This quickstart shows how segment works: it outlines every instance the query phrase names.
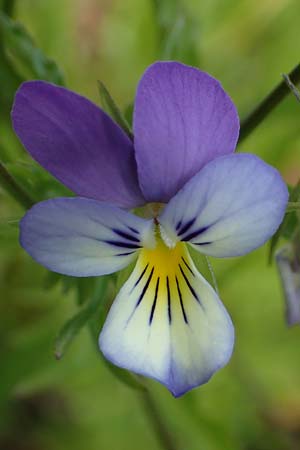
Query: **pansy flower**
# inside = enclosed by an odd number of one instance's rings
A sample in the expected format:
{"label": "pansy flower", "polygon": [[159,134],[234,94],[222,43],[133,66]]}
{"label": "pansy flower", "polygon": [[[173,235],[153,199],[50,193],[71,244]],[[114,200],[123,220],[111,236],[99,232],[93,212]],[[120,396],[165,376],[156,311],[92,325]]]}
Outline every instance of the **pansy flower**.
{"label": "pansy flower", "polygon": [[[236,108],[217,80],[197,69],[174,62],[157,62],[147,69],[138,86],[135,102],[133,126],[134,141],[104,112],[88,100],[64,88],[41,81],[25,82],[17,92],[12,114],[14,129],[26,149],[35,160],[75,193],[77,197],[51,199],[38,203],[30,209],[21,221],[20,244],[36,261],[53,271],[73,276],[99,276],[119,271],[135,261],[135,267],[114,301],[100,335],[99,344],[104,356],[116,365],[160,381],[176,396],[208,381],[212,374],[228,362],[233,348],[234,332],[231,320],[217,294],[199,272],[190,255],[190,247],[205,255],[222,258],[242,255],[264,244],[277,229],[283,218],[288,198],[287,188],[279,173],[256,156],[249,154],[234,154],[239,132],[239,122]],[[131,211],[140,207],[138,215]]]}

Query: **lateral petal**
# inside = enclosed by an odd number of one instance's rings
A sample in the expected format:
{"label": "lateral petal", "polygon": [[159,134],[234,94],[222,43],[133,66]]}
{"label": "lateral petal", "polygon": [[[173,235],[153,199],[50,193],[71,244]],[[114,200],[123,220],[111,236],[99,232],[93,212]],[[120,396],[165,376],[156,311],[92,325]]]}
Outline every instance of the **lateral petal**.
{"label": "lateral petal", "polygon": [[201,253],[217,257],[228,257],[242,255],[264,244],[275,232],[283,219],[288,199],[288,191],[286,185],[278,171],[254,155],[246,154],[235,154],[218,158],[210,162],[184,186],[165,208],[159,219],[162,237],[169,246],[175,245],[179,240],[188,242]]}
{"label": "lateral petal", "polygon": [[41,202],[32,207],[24,216],[20,224],[20,242],[23,248],[38,262],[52,271],[74,276],[97,276],[115,272],[125,267],[132,262],[142,247],[155,247],[155,241],[153,227],[153,221],[140,218],[130,213],[108,204],[89,199],[76,197],[78,198],[58,198]]}

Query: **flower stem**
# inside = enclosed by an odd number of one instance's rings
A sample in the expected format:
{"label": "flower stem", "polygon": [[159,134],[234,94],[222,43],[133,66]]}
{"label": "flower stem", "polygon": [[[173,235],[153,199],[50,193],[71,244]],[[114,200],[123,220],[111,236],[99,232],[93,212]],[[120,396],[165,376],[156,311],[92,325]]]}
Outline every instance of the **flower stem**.
{"label": "flower stem", "polygon": [[[272,111],[291,91],[285,79],[283,79],[248,116],[241,123],[239,143],[245,139]],[[298,84],[300,81],[300,63],[288,74],[288,79],[294,84]]]}
{"label": "flower stem", "polygon": [[163,449],[166,450],[178,450],[172,435],[168,429],[156,404],[149,390],[146,389],[139,393],[142,404],[151,424],[154,432],[160,442]]}
{"label": "flower stem", "polygon": [[8,171],[4,165],[0,161],[0,185],[22,206],[26,208],[26,209],[30,207],[34,204],[34,200],[29,196],[17,182]]}

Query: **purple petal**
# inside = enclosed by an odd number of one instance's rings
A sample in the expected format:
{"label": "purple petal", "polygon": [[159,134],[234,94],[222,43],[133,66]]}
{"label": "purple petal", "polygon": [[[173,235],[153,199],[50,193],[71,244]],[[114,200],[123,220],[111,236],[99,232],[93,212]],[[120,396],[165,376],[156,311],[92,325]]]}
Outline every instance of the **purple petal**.
{"label": "purple petal", "polygon": [[239,121],[236,109],[230,98],[224,91],[219,82],[209,75],[194,68],[175,62],[160,62],[154,64],[146,71],[139,84],[136,97],[134,116],[134,127],[136,156],[140,186],[145,197],[149,201],[157,201],[166,202],[194,175],[209,161],[219,156],[233,152],[237,141],[239,129]]}
{"label": "purple petal", "polygon": [[12,113],[12,118],[14,129],[24,146],[34,159],[59,180],[78,195],[110,202],[122,207],[132,207],[140,205],[144,202],[138,183],[132,143],[120,127],[113,122],[107,114],[87,99],[64,88],[41,81],[34,81],[23,83],[16,95]]}
{"label": "purple petal", "polygon": [[258,157],[248,154],[236,154],[221,157],[209,163],[185,185],[167,205],[159,219],[164,240],[169,245],[175,245],[179,240],[191,243],[199,252],[216,257],[228,257],[242,255],[264,244],[275,232],[283,219],[288,199],[288,191],[286,185],[277,170],[265,163]]}
{"label": "purple petal", "polygon": [[78,198],[57,198],[38,203],[29,210],[20,222],[20,241],[22,246],[35,260],[49,269],[63,274],[75,276],[97,276],[112,273],[126,267],[135,258],[141,247],[150,247],[155,245],[153,229],[153,221],[145,220],[130,213],[108,204],[89,199]]}

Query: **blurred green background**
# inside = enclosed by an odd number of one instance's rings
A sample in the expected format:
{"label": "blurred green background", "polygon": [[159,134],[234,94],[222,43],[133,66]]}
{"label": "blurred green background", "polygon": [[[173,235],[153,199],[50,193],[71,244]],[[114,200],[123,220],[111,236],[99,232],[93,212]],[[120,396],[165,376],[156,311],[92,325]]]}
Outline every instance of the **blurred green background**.
{"label": "blurred green background", "polygon": [[[300,59],[299,32],[300,0],[185,0],[180,2],[175,0],[20,0],[15,2],[0,0],[0,8],[24,26],[26,31],[17,27],[4,16],[0,16],[0,158],[23,186],[36,200],[65,194],[62,187],[30,160],[12,133],[9,114],[14,93],[22,80],[41,77],[58,82],[65,80],[67,86],[99,103],[96,80],[103,81],[124,111],[133,100],[137,82],[146,67],[157,59],[178,59],[207,71],[220,80],[235,102],[242,118],[247,114]],[[67,320],[83,307],[78,304],[89,298],[94,282],[78,283],[72,279],[58,280],[37,264],[19,247],[17,223],[25,210],[4,191],[0,189],[0,365],[0,450],[107,450],[162,449],[145,410],[141,393],[118,380],[106,366],[91,339],[87,326],[82,330],[59,362],[54,357],[54,342],[59,331]],[[150,391],[179,450],[300,450],[300,327],[287,328],[284,319],[284,305],[276,267],[267,265],[267,246],[245,257],[227,260],[212,260],[222,298],[236,326],[236,343],[233,357],[228,366],[216,374],[209,383],[176,400],[159,384],[149,381]],[[240,146],[240,150],[255,153],[280,169],[288,183],[296,183],[300,175],[300,105],[291,94]],[[58,69],[44,55],[58,63]]]}

